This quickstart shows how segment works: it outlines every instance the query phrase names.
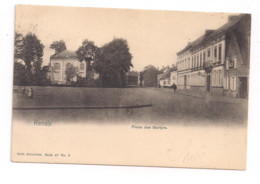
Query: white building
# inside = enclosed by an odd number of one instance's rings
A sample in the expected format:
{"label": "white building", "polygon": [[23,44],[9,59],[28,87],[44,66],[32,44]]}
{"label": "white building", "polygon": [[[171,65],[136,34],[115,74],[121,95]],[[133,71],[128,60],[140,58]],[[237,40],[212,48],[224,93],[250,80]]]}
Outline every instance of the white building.
{"label": "white building", "polygon": [[161,87],[170,87],[174,84],[178,85],[177,84],[177,70],[174,66],[174,68],[169,68],[169,67],[163,72],[165,73],[160,74],[159,83]]}
{"label": "white building", "polygon": [[[77,79],[77,76],[84,77],[86,77],[86,63],[85,61],[81,62],[78,61],[76,52],[65,50],[61,52],[50,57],[51,73],[51,83],[54,84],[67,84],[74,80],[74,83]],[[72,65],[75,67],[76,67],[76,76],[72,78],[68,79],[65,72],[67,67],[69,66]]]}

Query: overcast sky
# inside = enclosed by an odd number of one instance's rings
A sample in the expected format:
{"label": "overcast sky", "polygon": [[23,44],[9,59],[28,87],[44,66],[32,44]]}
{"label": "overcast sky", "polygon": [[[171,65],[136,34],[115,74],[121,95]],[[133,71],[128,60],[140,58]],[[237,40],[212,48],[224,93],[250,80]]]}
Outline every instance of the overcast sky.
{"label": "overcast sky", "polygon": [[44,61],[43,65],[48,65],[50,56],[55,52],[48,48],[53,41],[64,40],[68,50],[75,51],[81,44],[84,39],[92,40],[97,46],[101,46],[115,38],[123,38],[127,40],[130,48],[130,51],[133,56],[132,62],[134,66],[133,70],[139,71],[149,64],[159,67],[175,64],[177,58],[176,53],[187,45],[188,42],[196,39],[204,33],[206,29],[215,29],[221,26],[227,22],[227,17],[231,14],[217,13],[199,13],[183,12],[167,11],[135,10],[113,9],[80,8],[60,7],[23,6],[16,6],[16,31],[25,34],[29,32],[35,33],[45,46],[43,59]]}

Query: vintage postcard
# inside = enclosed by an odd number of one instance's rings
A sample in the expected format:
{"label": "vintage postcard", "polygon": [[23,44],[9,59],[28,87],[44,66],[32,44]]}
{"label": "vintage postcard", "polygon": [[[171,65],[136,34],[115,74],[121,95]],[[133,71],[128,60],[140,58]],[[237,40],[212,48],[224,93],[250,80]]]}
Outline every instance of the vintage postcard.
{"label": "vintage postcard", "polygon": [[251,21],[251,14],[139,10],[74,7],[62,7],[19,5],[15,6],[15,32],[14,55],[13,100],[12,145],[11,157],[13,162],[28,162],[118,165],[178,167],[225,169],[233,169],[242,170],[246,168],[249,80]]}

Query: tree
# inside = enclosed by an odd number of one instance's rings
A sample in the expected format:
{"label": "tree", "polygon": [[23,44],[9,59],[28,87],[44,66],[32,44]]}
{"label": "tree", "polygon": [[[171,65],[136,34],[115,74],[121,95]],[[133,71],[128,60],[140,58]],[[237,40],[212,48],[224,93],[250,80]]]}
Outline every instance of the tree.
{"label": "tree", "polygon": [[22,59],[22,55],[23,41],[23,35],[19,33],[16,32],[15,35],[14,50],[14,60],[17,61],[18,59]]}
{"label": "tree", "polygon": [[51,42],[53,43],[50,45],[50,48],[55,50],[55,54],[57,54],[65,50],[66,50],[66,43],[62,40],[58,41]]}
{"label": "tree", "polygon": [[34,74],[35,81],[35,85],[50,85],[51,83],[50,79],[47,77],[49,70],[49,66],[44,66],[44,68],[43,66],[39,72]]}
{"label": "tree", "polygon": [[102,83],[104,87],[124,87],[126,84],[126,74],[130,69],[130,67],[133,67],[132,62],[131,64],[132,55],[130,54],[128,44],[126,40],[122,39],[115,38],[114,40],[104,45],[97,54],[96,57],[97,58],[93,65],[94,68],[96,72],[100,75]]}
{"label": "tree", "polygon": [[156,87],[157,85],[157,78],[158,70],[153,65],[149,65],[143,68],[145,69],[141,72],[141,75],[140,80],[145,87]]}
{"label": "tree", "polygon": [[93,41],[90,41],[86,39],[82,42],[82,46],[80,46],[76,52],[78,57],[78,59],[80,62],[85,61],[86,63],[86,74],[87,72],[92,70],[92,66],[93,62],[95,62],[97,56],[99,51],[99,48],[96,46],[95,45]]}
{"label": "tree", "polygon": [[22,60],[26,63],[25,64],[26,71],[31,72],[32,67],[34,67],[34,71],[36,72],[40,71],[42,62],[42,59],[44,46],[41,42],[37,37],[36,35],[32,33],[28,33],[23,39],[23,44],[21,56]]}
{"label": "tree", "polygon": [[[21,77],[19,84],[24,85],[33,85],[38,84],[40,79],[38,74],[41,70],[43,51],[44,46],[34,33],[29,33],[24,36],[23,35],[19,33],[15,33],[15,43],[14,57],[15,61],[14,66],[14,76],[16,77],[20,76]],[[18,60],[22,60],[24,63],[24,65],[18,62]],[[13,79],[16,84],[15,80],[17,79]],[[22,84],[21,83],[22,80]]]}
{"label": "tree", "polygon": [[77,75],[77,68],[72,65],[73,64],[68,64],[66,67],[65,73],[66,75],[67,81],[69,81],[74,77]]}
{"label": "tree", "polygon": [[14,64],[14,68],[13,83],[15,85],[25,85],[25,67],[22,63],[15,61]]}

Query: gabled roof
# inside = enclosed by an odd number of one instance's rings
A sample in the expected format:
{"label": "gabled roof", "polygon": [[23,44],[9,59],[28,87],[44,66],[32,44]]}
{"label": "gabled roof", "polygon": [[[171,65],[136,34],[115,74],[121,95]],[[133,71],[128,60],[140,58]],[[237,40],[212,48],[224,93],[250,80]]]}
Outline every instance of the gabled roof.
{"label": "gabled roof", "polygon": [[73,51],[65,50],[61,52],[53,55],[52,54],[51,58],[77,58],[77,55],[75,51]]}
{"label": "gabled roof", "polygon": [[205,34],[197,39],[191,43],[190,43],[183,49],[176,54],[178,55],[183,52],[191,48],[195,48],[200,45],[217,36],[225,34],[228,30],[232,29],[232,27],[236,25],[241,19],[248,15],[249,14],[243,14],[236,16],[232,16],[232,19],[222,26],[216,30],[211,30],[211,33],[207,34]]}
{"label": "gabled roof", "polygon": [[166,70],[170,67],[168,66],[166,67],[161,68],[163,69],[158,70],[157,74],[163,74],[165,71]]}
{"label": "gabled roof", "polygon": [[171,68],[168,68],[167,70],[160,79],[160,80],[165,79],[170,77],[171,73],[171,72],[176,71],[178,70],[174,67]]}

